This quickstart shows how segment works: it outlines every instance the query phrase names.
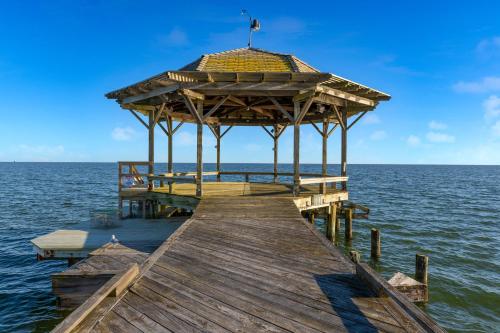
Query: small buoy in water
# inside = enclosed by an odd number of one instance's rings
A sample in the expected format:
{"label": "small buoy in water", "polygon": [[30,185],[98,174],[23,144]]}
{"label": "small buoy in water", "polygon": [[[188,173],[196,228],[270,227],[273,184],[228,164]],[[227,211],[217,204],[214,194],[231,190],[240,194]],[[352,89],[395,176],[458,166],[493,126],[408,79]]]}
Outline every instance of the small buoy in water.
{"label": "small buoy in water", "polygon": [[111,238],[111,243],[118,243],[119,242],[117,238],[116,238],[114,234],[113,234]]}

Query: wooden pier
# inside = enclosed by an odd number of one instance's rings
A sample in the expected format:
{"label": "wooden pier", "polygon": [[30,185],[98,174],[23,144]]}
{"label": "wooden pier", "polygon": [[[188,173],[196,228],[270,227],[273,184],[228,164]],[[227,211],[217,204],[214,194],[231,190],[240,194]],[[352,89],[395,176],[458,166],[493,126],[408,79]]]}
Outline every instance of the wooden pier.
{"label": "wooden pier", "polygon": [[[340,228],[339,217],[343,218],[347,241],[353,238],[353,219],[368,216],[370,208],[348,201],[347,140],[352,127],[366,114],[391,97],[387,94],[330,73],[321,72],[294,56],[249,47],[204,55],[180,69],[167,71],[107,94],[139,121],[148,130],[148,160],[118,162],[118,209],[120,217],[134,216],[138,210],[143,218],[161,219],[176,212],[185,215],[194,212],[161,246],[140,264],[136,262],[117,272],[56,328],[55,332],[412,332],[444,332],[431,319],[362,261],[358,252],[353,249],[350,260],[333,245]],[[222,139],[227,140],[228,131],[235,126],[252,126],[263,130],[273,141],[274,168],[265,172],[233,170],[223,170],[221,163]],[[174,134],[180,127],[189,124],[196,128],[196,168],[191,172],[174,172],[173,153]],[[300,162],[301,154],[300,133],[303,126],[311,126],[322,137],[321,172],[316,174],[302,172]],[[293,166],[288,173],[278,169],[279,138],[287,128],[293,129]],[[166,134],[168,148],[166,174],[155,171],[155,128]],[[336,129],[340,129],[340,167],[336,175],[328,171],[328,139]],[[204,128],[215,136],[216,170],[204,170]],[[314,215],[328,211],[326,238],[314,228]],[[374,259],[380,256],[378,237],[374,237]],[[426,280],[427,269],[421,269],[422,280]],[[310,223],[304,219],[301,213],[307,213]]]}
{"label": "wooden pier", "polygon": [[[432,332],[441,330],[426,315],[408,301],[405,308],[388,292],[375,291],[366,275],[361,278],[356,272],[356,266],[301,216],[292,199],[273,196],[245,197],[214,196],[202,198],[192,218],[187,221],[149,257],[120,295],[97,298],[85,303],[62,322],[53,332],[304,332],[370,332],[375,331],[398,332]],[[116,288],[116,281],[100,289],[97,294],[109,295],[105,288]]]}

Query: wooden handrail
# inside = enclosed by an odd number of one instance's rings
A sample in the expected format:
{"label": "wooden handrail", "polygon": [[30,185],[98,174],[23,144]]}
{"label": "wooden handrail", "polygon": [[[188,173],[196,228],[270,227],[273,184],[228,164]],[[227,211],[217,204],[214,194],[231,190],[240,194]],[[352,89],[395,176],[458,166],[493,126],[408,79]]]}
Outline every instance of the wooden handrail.
{"label": "wooden handrail", "polygon": [[348,180],[348,177],[342,176],[334,176],[332,177],[328,177],[308,178],[300,178],[300,185],[314,184],[331,183],[346,181]]}
{"label": "wooden handrail", "polygon": [[121,165],[149,165],[149,162],[145,161],[118,161],[118,164]]}
{"label": "wooden handrail", "polygon": [[51,331],[54,333],[71,333],[86,317],[108,297],[119,297],[128,287],[131,283],[138,275],[140,270],[138,264],[133,264],[126,270],[120,274],[116,275],[109,280],[90,297],[68,316],[58,325]]}

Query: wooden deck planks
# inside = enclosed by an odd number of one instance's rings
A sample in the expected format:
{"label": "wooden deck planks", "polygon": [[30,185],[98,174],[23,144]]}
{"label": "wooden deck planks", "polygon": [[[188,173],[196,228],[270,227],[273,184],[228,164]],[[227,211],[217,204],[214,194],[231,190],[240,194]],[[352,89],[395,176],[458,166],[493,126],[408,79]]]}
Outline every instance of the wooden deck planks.
{"label": "wooden deck planks", "polygon": [[213,197],[202,198],[192,218],[183,230],[150,260],[142,275],[110,310],[102,315],[94,328],[116,332],[116,327],[127,325],[144,332],[330,332],[334,331],[359,332],[385,331],[390,332],[418,331],[418,329],[400,318],[385,298],[376,297],[355,274],[354,265],[320,241],[304,221],[291,198],[275,197]]}

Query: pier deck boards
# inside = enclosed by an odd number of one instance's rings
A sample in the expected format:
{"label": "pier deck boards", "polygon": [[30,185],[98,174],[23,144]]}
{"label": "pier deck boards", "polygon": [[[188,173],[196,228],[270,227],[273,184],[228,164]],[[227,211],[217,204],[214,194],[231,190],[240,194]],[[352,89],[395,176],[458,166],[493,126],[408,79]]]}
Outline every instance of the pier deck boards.
{"label": "pier deck boards", "polygon": [[421,331],[416,323],[387,297],[378,297],[355,275],[355,267],[336,248],[320,237],[316,230],[303,219],[291,198],[269,197],[203,197],[193,216],[145,262],[137,280],[115,301],[107,299],[78,325],[79,332],[260,332],[362,332],[383,331],[390,332]]}

